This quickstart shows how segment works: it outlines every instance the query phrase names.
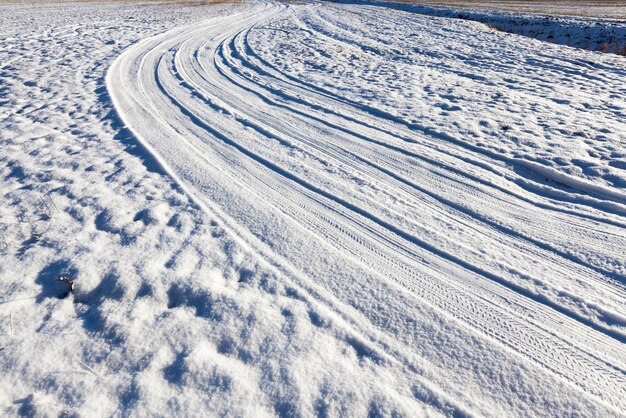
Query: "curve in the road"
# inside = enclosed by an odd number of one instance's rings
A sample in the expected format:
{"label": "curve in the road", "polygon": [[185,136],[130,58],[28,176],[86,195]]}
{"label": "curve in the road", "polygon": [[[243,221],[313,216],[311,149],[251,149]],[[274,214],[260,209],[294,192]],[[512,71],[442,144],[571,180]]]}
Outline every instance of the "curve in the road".
{"label": "curve in the road", "polygon": [[[303,6],[294,11],[284,5],[257,3],[235,14],[174,30],[138,43],[119,57],[108,72],[107,85],[119,115],[148,150],[201,206],[220,218],[229,231],[314,300],[334,311],[381,353],[401,365],[411,380],[420,360],[445,370],[446,376],[421,376],[447,409],[483,411],[463,394],[463,379],[472,379],[464,368],[484,369],[491,360],[498,363],[494,375],[509,376],[522,370],[540,381],[546,374],[614,411],[626,408],[626,319],[617,313],[626,300],[624,249],[626,245],[621,197],[592,190],[575,205],[561,205],[529,188],[536,168],[470,147],[456,139],[425,129],[285,74],[255,51],[248,38],[272,18],[288,18],[331,44],[362,47],[379,41],[350,34],[340,16],[323,15],[316,6]],[[515,388],[504,388],[482,380],[485,392],[496,391],[514,396]],[[576,294],[562,290],[576,288]]]}

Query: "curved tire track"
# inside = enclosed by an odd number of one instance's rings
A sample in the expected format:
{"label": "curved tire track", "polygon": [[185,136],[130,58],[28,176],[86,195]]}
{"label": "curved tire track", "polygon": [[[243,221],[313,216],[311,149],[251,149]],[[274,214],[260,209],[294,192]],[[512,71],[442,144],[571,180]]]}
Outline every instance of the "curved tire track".
{"label": "curved tire track", "polygon": [[[583,313],[596,300],[612,298],[618,308],[625,298],[622,283],[602,269],[578,261],[551,247],[549,230],[538,228],[515,234],[516,225],[507,227],[516,208],[530,218],[560,221],[573,237],[589,228],[583,215],[545,210],[548,203],[529,204],[535,197],[518,198],[505,189],[498,173],[506,168],[486,155],[470,155],[481,164],[468,164],[469,150],[452,147],[443,151],[425,133],[417,134],[384,115],[370,115],[357,106],[280,74],[257,58],[247,41],[250,29],[287,9],[266,3],[250,11],[183,28],[140,42],[118,58],[110,71],[106,81],[116,108],[124,121],[161,164],[204,208],[218,215],[243,242],[317,301],[334,311],[411,374],[415,355],[435,365],[438,357],[424,349],[416,351],[410,345],[422,337],[420,331],[444,318],[455,318],[447,325],[451,338],[498,342],[541,369],[546,370],[610,407],[625,408],[626,370],[623,323],[598,307],[596,313]],[[545,297],[541,292],[559,294],[559,288],[532,290],[525,283],[540,280],[484,261],[471,247],[472,240],[486,245],[482,251],[517,253],[522,267],[529,257],[542,264],[543,274],[584,277],[588,284],[582,301]],[[613,242],[619,248],[620,227],[607,222],[596,227],[594,238],[598,243],[614,234]],[[445,388],[452,395],[448,403],[460,411],[473,401],[462,396],[462,388]],[[500,219],[490,219],[486,212],[459,202],[458,194],[466,201],[483,201]],[[426,373],[437,393],[447,382]],[[440,348],[453,355],[460,347]],[[353,281],[362,275],[365,287]],[[502,355],[501,348],[487,348]]]}

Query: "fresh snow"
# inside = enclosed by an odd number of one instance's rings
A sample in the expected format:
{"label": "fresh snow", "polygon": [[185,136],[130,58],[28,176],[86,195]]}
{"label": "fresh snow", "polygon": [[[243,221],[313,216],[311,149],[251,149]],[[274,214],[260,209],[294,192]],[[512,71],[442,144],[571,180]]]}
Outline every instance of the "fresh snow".
{"label": "fresh snow", "polygon": [[623,416],[626,407],[626,60],[622,57],[563,46],[493,30],[475,22],[358,4],[252,2],[214,5],[106,3],[0,5],[0,245],[0,412],[7,415],[433,416]]}

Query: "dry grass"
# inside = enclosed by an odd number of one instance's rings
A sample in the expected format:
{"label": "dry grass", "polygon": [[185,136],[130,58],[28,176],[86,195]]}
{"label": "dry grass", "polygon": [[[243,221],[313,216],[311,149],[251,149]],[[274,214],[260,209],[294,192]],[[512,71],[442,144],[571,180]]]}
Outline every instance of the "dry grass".
{"label": "dry grass", "polygon": [[214,4],[231,4],[244,3],[248,0],[0,0],[0,4],[39,4],[62,3],[108,3],[131,4],[183,4],[195,6]]}
{"label": "dry grass", "polygon": [[449,6],[503,11],[537,13],[546,14],[576,16],[613,19],[626,19],[626,0],[388,0],[407,3],[441,6]]}
{"label": "dry grass", "polygon": [[[599,18],[618,19],[626,20],[626,0],[389,0],[389,1],[439,6],[449,6],[492,10],[535,13],[559,15],[579,16]],[[248,0],[0,0],[0,4],[5,3],[30,4],[59,3],[88,3],[92,2],[105,3],[148,3],[152,4],[159,3],[164,4],[181,3],[193,5],[200,5],[230,3],[242,3]]]}

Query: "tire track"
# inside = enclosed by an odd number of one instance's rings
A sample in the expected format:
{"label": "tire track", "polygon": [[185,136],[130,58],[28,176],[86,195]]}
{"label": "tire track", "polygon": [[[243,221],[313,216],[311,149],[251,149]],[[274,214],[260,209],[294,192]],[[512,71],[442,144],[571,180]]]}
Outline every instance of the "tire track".
{"label": "tire track", "polygon": [[[224,218],[243,238],[263,254],[271,253],[271,265],[294,264],[298,286],[311,290],[308,276],[331,293],[337,291],[342,304],[348,303],[347,295],[362,291],[349,281],[331,283],[311,272],[308,261],[329,256],[330,264],[346,263],[344,278],[363,268],[381,281],[377,286],[398,286],[394,292],[404,292],[465,324],[561,377],[567,382],[617,408],[624,406],[625,371],[622,333],[533,293],[454,254],[463,249],[440,248],[414,233],[416,225],[409,217],[412,210],[427,207],[431,219],[449,217],[450,222],[461,222],[457,228],[488,234],[504,233],[521,242],[529,241],[481,218],[420,185],[421,174],[407,179],[398,174],[413,164],[406,152],[386,155],[377,142],[358,151],[368,134],[336,128],[336,122],[321,124],[322,114],[306,119],[306,112],[273,96],[253,74],[246,75],[232,54],[250,27],[280,11],[269,9],[218,24],[182,28],[161,38],[144,41],[120,57],[111,70],[107,82],[119,112],[138,137],[142,138],[174,177],[209,208],[228,213]],[[417,330],[404,336],[390,330],[369,334],[371,342],[409,366],[410,341],[420,338]],[[370,186],[375,183],[389,188],[385,196],[395,195],[403,204],[387,210],[371,197],[337,194],[350,175]],[[357,304],[358,315],[346,320],[364,331],[372,328],[362,321],[380,322],[379,314]],[[449,188],[462,190],[463,184],[426,165],[421,173]],[[410,324],[421,306],[398,312],[400,324]],[[351,307],[338,307],[334,301],[331,309],[350,313]],[[594,277],[583,264],[577,274]],[[360,123],[349,115],[345,127]],[[546,250],[533,241],[536,255]],[[308,259],[300,258],[302,251],[313,250]],[[335,137],[338,142],[328,143],[318,140]],[[346,104],[332,114],[338,119]],[[598,288],[607,284],[595,278]],[[279,267],[279,271],[291,271],[292,267]],[[312,101],[322,100],[315,94]],[[295,95],[303,94],[301,86]],[[567,265],[572,260],[558,261]]]}

